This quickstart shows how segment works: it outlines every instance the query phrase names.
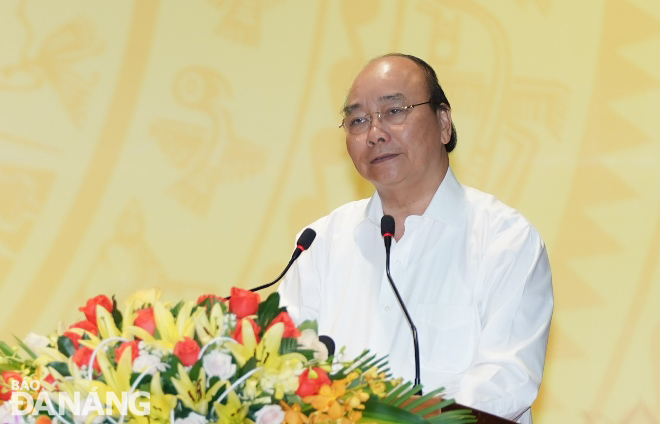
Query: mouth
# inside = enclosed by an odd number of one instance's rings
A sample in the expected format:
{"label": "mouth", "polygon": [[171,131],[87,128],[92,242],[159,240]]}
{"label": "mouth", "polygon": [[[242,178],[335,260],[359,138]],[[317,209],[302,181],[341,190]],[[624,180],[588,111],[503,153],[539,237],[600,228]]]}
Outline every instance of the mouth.
{"label": "mouth", "polygon": [[398,156],[398,154],[386,153],[387,154],[383,154],[376,157],[369,162],[372,164],[377,164],[385,162],[390,160]]}

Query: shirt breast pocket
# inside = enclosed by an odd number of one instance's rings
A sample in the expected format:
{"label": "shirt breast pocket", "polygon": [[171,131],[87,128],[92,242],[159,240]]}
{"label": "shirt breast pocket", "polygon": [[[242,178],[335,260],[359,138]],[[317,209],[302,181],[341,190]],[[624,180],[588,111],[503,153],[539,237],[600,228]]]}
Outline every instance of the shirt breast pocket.
{"label": "shirt breast pocket", "polygon": [[472,306],[466,305],[436,303],[432,304],[418,304],[417,309],[418,322],[414,322],[418,329],[418,337],[422,367],[452,373],[459,373],[467,370],[470,366],[474,357],[478,333],[478,324],[476,314]]}

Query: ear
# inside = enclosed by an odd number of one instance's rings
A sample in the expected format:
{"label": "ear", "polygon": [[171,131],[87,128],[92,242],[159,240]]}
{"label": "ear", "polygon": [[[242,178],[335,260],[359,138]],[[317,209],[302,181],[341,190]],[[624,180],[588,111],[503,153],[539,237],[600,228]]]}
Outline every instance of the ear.
{"label": "ear", "polygon": [[442,144],[448,144],[451,138],[452,130],[451,110],[447,107],[443,105],[444,106],[436,110],[436,115],[439,123],[441,127],[441,140]]}

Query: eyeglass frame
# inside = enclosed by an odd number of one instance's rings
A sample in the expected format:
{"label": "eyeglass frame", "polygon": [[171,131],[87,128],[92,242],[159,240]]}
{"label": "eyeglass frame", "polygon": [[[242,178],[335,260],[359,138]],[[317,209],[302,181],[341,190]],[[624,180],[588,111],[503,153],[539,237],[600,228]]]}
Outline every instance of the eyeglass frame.
{"label": "eyeglass frame", "polygon": [[[429,101],[424,102],[416,104],[407,105],[399,108],[404,111],[408,111],[409,108],[411,110],[406,113],[406,118],[411,111],[417,106],[436,103],[438,103],[430,99]],[[373,111],[362,116],[364,117],[368,117],[369,126],[370,128],[373,121],[372,114],[377,114],[378,120],[382,122],[381,115],[381,111]],[[338,128],[344,128],[350,134],[350,130],[346,127],[345,122],[346,117],[343,118],[341,123],[338,126]],[[352,134],[355,135],[360,135],[358,134]]]}

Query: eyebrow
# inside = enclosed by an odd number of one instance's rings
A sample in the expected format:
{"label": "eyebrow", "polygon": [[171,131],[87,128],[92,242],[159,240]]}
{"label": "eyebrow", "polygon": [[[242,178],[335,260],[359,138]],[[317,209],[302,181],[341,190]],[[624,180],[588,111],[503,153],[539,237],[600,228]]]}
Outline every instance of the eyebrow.
{"label": "eyebrow", "polygon": [[[393,94],[389,94],[381,96],[378,99],[379,102],[398,101],[403,100],[407,97],[401,93],[395,93]],[[342,109],[343,115],[347,115],[360,108],[361,106],[358,102],[353,104],[347,105]]]}

